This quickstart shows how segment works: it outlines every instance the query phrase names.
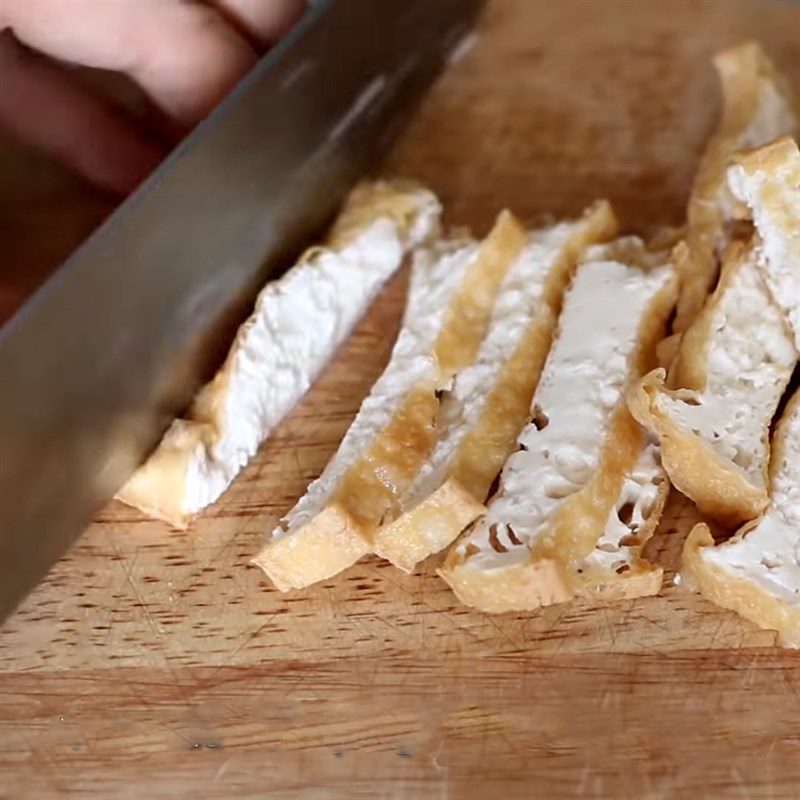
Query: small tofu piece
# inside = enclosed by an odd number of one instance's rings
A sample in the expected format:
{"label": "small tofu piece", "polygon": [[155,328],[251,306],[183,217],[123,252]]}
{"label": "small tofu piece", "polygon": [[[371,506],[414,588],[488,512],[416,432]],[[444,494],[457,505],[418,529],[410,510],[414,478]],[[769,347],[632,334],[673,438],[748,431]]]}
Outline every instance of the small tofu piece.
{"label": "small tofu piece", "polygon": [[762,628],[776,631],[782,645],[795,648],[800,647],[800,390],[789,401],[773,436],[770,472],[770,501],[763,515],[740,529],[734,537],[718,546],[714,545],[708,526],[699,523],[691,532],[684,545],[682,572],[688,585],[698,589],[707,598],[718,605],[734,611]]}
{"label": "small tofu piece", "polygon": [[720,282],[696,319],[685,333],[670,373],[675,390],[665,389],[663,369],[652,372],[630,395],[631,412],[660,440],[664,464],[673,485],[693,500],[701,510],[732,528],[761,514],[768,502],[769,427],[800,355],[795,325],[800,311],[800,198],[797,184],[800,167],[796,144],[783,141],[740,156],[729,174],[737,192],[751,204],[756,230],[747,242],[733,242],[725,254]]}
{"label": "small tofu piece", "polygon": [[390,276],[396,271],[409,251],[437,235],[441,208],[435,196],[425,188],[407,181],[380,181],[359,185],[350,195],[325,245],[309,249],[288,273],[265,286],[257,298],[254,311],[241,327],[222,367],[213,380],[199,392],[185,418],[175,419],[152,454],[117,494],[118,499],[184,529],[195,514],[218,499],[276,425],[291,411],[350,333]]}
{"label": "small tofu piece", "polygon": [[516,438],[529,417],[531,399],[551,343],[563,292],[585,247],[610,238],[616,233],[616,222],[609,204],[601,201],[586,211],[582,218],[532,232],[524,249],[505,275],[489,323],[489,331],[478,352],[474,363],[456,375],[453,387],[445,392],[437,425],[441,431],[436,446],[399,503],[399,516],[380,527],[374,537],[375,552],[410,573],[418,562],[450,545],[467,525],[484,511],[483,502],[508,455],[515,449]]}
{"label": "small tofu piece", "polygon": [[373,533],[383,521],[396,513],[397,504],[435,445],[438,432],[436,427],[441,395],[458,371],[472,363],[485,334],[498,289],[510,265],[517,259],[527,239],[523,226],[509,213],[504,211],[483,243],[445,242],[417,253],[413,268],[408,305],[402,326],[388,365],[359,411],[338,450],[321,475],[278,526],[255,560],[279,589],[301,588],[336,574],[373,550]]}
{"label": "small tofu piece", "polygon": [[663,569],[642,557],[642,550],[657,529],[669,493],[670,483],[661,462],[659,445],[645,435],[636,464],[625,475],[614,505],[610,511],[601,535],[590,554],[576,568],[576,594],[598,602],[609,602],[657,594],[662,586]]}
{"label": "small tofu piece", "polygon": [[[723,110],[717,131],[709,140],[699,165],[687,210],[687,228],[685,242],[676,249],[675,265],[681,275],[681,289],[672,330],[678,334],[686,331],[702,308],[718,277],[721,256],[736,236],[735,221],[746,215],[739,201],[731,192],[726,179],[726,171],[733,156],[739,151],[759,147],[782,136],[797,136],[798,119],[789,86],[757,43],[748,42],[718,53],[713,60],[722,88]],[[677,350],[678,340],[673,340],[672,352]]]}
{"label": "small tofu piece", "polygon": [[761,241],[761,247],[758,263],[764,281],[773,301],[783,311],[785,322],[793,336],[795,347],[800,352],[800,240],[800,151],[797,144],[789,137],[784,137],[761,148],[738,154],[728,172],[728,181],[733,195],[747,206]]}
{"label": "small tofu piece", "polygon": [[[556,338],[534,396],[531,421],[518,437],[518,447],[503,467],[498,490],[479,519],[452,548],[440,573],[464,603],[491,613],[530,610],[583,595],[629,596],[636,593],[634,581],[625,589],[602,588],[629,579],[590,561],[622,499],[628,495],[627,481],[639,481],[637,470],[648,442],[644,430],[632,419],[625,402],[626,390],[655,362],[655,349],[677,297],[677,280],[666,253],[649,253],[638,239],[629,238],[589,249],[566,296]],[[658,521],[658,495],[640,506],[641,517]],[[651,593],[654,581],[651,575],[640,583],[641,592]]]}

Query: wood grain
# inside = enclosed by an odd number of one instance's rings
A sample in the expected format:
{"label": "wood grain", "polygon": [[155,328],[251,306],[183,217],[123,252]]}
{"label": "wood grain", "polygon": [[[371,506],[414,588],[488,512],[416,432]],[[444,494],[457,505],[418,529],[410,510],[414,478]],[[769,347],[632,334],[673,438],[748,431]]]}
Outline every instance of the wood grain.
{"label": "wood grain", "polygon": [[[486,616],[458,606],[429,561],[410,577],[373,558],[308,591],[279,595],[249,563],[267,531],[325,465],[388,355],[403,303],[404,274],[387,289],[330,368],[227,492],[188,532],[177,532],[113,502],[2,629],[0,798],[404,798],[736,798],[795,799],[800,778],[800,664],[797,654],[777,649],[772,636],[672,584],[681,543],[695,511],[675,496],[649,554],[667,567],[662,595],[601,609],[571,603],[530,615]],[[798,9],[789,3],[590,0],[496,0],[484,18],[476,44],[438,83],[389,160],[386,170],[418,176],[442,194],[452,221],[484,231],[504,205],[532,222],[546,212],[574,213],[597,196],[609,196],[630,229],[649,231],[679,222],[696,160],[719,107],[709,53],[746,37],[758,37],[797,84],[800,66]],[[61,194],[51,225],[68,227],[72,209]]]}

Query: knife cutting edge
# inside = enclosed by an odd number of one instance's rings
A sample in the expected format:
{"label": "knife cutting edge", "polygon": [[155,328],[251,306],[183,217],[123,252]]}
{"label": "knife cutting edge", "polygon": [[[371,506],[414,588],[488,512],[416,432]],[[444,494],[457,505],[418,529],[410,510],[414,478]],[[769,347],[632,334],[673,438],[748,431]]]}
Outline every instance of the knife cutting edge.
{"label": "knife cutting edge", "polygon": [[304,19],[121,207],[69,258],[0,331],[0,549],[5,570],[0,586],[0,618],[7,616],[147,454],[176,412],[185,406],[214,363],[222,336],[265,280],[276,274],[299,245],[323,224],[357,176],[382,153],[408,117],[413,104],[467,32],[484,0],[330,0],[312,7]]}

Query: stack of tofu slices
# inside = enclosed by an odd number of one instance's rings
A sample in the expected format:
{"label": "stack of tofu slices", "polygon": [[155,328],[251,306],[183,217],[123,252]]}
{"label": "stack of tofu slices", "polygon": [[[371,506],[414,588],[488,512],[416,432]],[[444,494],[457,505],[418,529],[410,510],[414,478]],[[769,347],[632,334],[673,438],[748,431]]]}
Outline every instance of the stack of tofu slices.
{"label": "stack of tofu slices", "polygon": [[579,597],[602,602],[655,594],[661,588],[662,570],[641,554],[657,526],[671,485],[693,500],[704,514],[734,535],[716,547],[706,524],[694,527],[684,546],[683,574],[704,596],[779,634],[784,645],[800,645],[800,397],[789,388],[800,351],[800,155],[795,141],[797,121],[785,83],[757,45],[749,43],[719,54],[715,60],[723,88],[723,116],[702,160],[688,206],[686,226],[666,246],[619,234],[610,204],[597,201],[578,218],[530,230],[508,211],[502,211],[485,239],[440,232],[441,205],[430,191],[414,183],[382,180],[354,190],[325,244],[308,251],[293,269],[263,290],[221,370],[119,494],[120,499],[181,527],[222,493],[272,430],[301,398],[388,279],[406,259],[412,263],[407,308],[389,361],[325,470],[275,528],[254,560],[280,590],[299,589],[333,576],[373,553],[406,571],[449,547],[438,572],[464,603],[487,612],[527,611]]}

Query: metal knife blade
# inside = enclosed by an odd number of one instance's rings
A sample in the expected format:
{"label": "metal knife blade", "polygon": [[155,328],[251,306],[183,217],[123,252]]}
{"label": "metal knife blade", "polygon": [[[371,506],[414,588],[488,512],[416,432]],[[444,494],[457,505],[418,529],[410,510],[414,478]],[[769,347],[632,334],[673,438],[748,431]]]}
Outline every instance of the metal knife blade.
{"label": "metal knife blade", "polygon": [[268,54],[215,112],[172,154],[164,165],[89,238],[0,331],[0,618],[5,617],[83,529],[97,508],[117,490],[156,442],[173,415],[186,405],[210,367],[210,354],[228,343],[219,332],[229,328],[230,317],[333,211],[351,182],[386,145],[408,116],[410,106],[469,28],[483,0],[330,0],[316,4],[288,38]]}

